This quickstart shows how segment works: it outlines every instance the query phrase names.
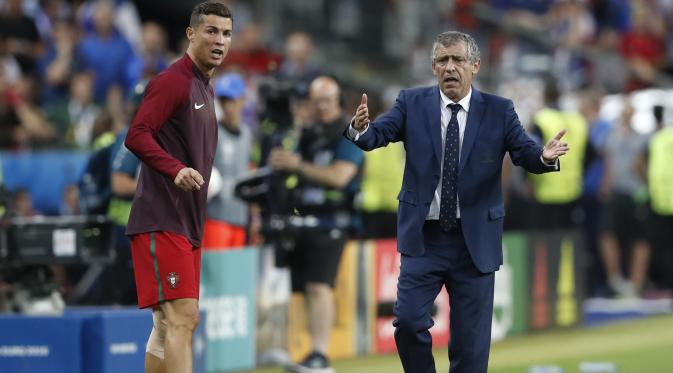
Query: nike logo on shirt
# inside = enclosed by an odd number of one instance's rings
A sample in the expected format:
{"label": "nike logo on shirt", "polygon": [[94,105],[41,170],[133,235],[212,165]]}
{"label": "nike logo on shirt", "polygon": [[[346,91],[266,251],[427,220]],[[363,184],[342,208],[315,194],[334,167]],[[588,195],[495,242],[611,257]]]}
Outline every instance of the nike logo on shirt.
{"label": "nike logo on shirt", "polygon": [[195,102],[194,104],[194,108],[198,110],[199,109],[205,105],[206,104],[197,105]]}

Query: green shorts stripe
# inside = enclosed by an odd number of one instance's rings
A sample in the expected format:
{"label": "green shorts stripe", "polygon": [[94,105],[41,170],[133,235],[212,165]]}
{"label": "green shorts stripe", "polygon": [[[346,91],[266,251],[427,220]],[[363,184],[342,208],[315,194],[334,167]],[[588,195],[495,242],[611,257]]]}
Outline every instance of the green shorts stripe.
{"label": "green shorts stripe", "polygon": [[155,235],[153,231],[150,235],[150,252],[152,256],[154,268],[155,276],[158,286],[158,302],[162,302],[164,299],[162,284],[159,272],[158,262],[156,254],[156,246]]}

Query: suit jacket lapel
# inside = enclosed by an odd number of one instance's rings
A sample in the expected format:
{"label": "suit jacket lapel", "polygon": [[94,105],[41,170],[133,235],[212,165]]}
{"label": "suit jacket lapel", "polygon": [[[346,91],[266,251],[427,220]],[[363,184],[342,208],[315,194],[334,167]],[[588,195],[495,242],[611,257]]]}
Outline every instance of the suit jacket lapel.
{"label": "suit jacket lapel", "polygon": [[441,150],[442,146],[441,141],[441,118],[440,109],[439,86],[433,86],[428,89],[425,95],[429,98],[421,101],[424,103],[424,109],[427,116],[426,124],[426,128],[430,137],[435,156],[438,162],[442,159]]}
{"label": "suit jacket lapel", "polygon": [[473,88],[472,92],[472,96],[470,99],[470,106],[467,118],[466,126],[462,145],[458,173],[461,173],[465,165],[477,135],[484,111],[483,99],[480,92]]}

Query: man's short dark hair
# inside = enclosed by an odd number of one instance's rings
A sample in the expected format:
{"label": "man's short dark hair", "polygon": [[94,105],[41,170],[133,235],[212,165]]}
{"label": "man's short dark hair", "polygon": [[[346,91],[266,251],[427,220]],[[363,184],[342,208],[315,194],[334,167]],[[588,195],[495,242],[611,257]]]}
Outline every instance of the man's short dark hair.
{"label": "man's short dark hair", "polygon": [[198,4],[194,7],[191,13],[189,26],[194,29],[202,22],[204,17],[213,14],[225,18],[230,18],[233,23],[233,18],[232,14],[230,10],[227,6],[223,4],[218,2],[207,1]]}

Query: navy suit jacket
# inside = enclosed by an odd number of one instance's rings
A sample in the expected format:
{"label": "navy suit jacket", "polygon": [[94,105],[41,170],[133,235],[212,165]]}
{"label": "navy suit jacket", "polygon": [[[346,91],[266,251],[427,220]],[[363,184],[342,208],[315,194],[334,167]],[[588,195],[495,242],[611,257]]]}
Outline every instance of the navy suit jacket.
{"label": "navy suit jacket", "polygon": [[[505,212],[501,188],[501,173],[503,157],[508,151],[514,164],[522,166],[529,172],[540,173],[557,170],[554,166],[545,165],[541,160],[542,148],[528,136],[521,125],[511,100],[478,91],[473,88],[460,157],[458,180],[458,193],[463,236],[477,270],[486,273],[497,270],[502,263],[502,235]],[[422,256],[425,251],[422,229],[440,179],[440,169],[442,153],[439,86],[412,88],[401,91],[393,107],[383,115],[370,123],[368,130],[354,143],[365,151],[385,146],[390,142],[404,141],[406,160],[402,186],[399,196],[397,239],[398,251],[409,256]]]}

